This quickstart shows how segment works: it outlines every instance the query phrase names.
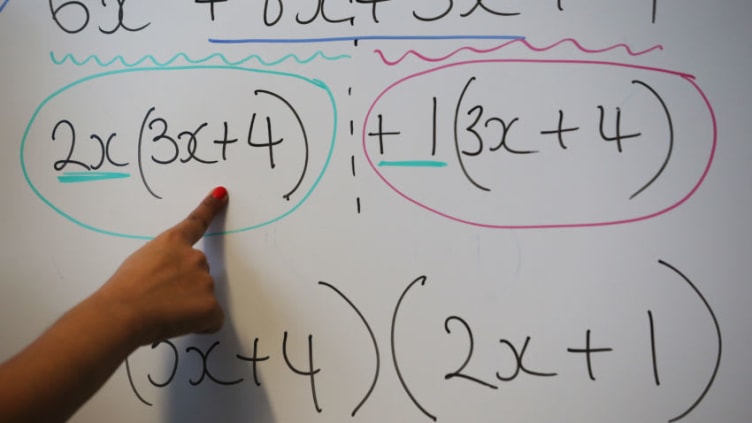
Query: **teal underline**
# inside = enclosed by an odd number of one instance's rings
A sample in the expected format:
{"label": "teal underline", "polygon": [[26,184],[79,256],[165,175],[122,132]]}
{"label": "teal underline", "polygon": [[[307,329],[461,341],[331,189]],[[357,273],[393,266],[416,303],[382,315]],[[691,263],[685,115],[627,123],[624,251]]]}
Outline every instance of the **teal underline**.
{"label": "teal underline", "polygon": [[438,168],[447,166],[447,162],[437,161],[382,161],[377,165],[380,167],[411,167]]}
{"label": "teal underline", "polygon": [[76,183],[98,181],[118,179],[129,178],[131,175],[127,173],[107,172],[67,172],[58,177],[59,182],[64,183]]}
{"label": "teal underline", "polygon": [[117,55],[109,60],[104,60],[96,55],[89,55],[82,59],[77,58],[71,53],[66,54],[59,60],[53,52],[50,52],[50,57],[53,63],[57,65],[62,65],[68,62],[80,67],[87,65],[92,61],[101,67],[107,67],[118,63],[128,68],[134,68],[146,63],[151,62],[154,66],[168,68],[174,63],[181,59],[191,64],[202,64],[213,60],[217,60],[222,62],[228,66],[234,67],[246,64],[246,63],[256,59],[260,64],[271,67],[278,65],[289,60],[293,60],[300,64],[306,64],[318,59],[323,59],[329,61],[337,61],[351,58],[351,56],[346,54],[334,56],[329,56],[319,50],[307,58],[301,58],[294,54],[288,54],[274,61],[267,61],[255,54],[250,55],[242,59],[235,61],[228,60],[222,53],[215,53],[199,59],[193,59],[185,53],[178,53],[168,59],[161,61],[152,55],[146,55],[129,63],[122,55]]}

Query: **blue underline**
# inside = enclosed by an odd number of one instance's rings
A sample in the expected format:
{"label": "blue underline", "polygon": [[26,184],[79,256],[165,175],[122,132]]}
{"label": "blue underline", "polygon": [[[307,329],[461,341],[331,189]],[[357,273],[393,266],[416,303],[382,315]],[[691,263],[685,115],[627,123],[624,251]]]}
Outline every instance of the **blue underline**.
{"label": "blue underline", "polygon": [[446,167],[448,163],[440,161],[427,161],[416,160],[412,161],[380,161],[378,164],[379,167],[408,167],[435,168]]}
{"label": "blue underline", "polygon": [[209,38],[209,43],[222,44],[280,43],[292,44],[301,43],[317,43],[340,42],[347,42],[365,40],[395,40],[399,41],[414,40],[515,40],[524,39],[524,36],[512,35],[363,35],[359,36],[346,36],[334,37],[312,38],[258,38],[236,39],[225,39]]}

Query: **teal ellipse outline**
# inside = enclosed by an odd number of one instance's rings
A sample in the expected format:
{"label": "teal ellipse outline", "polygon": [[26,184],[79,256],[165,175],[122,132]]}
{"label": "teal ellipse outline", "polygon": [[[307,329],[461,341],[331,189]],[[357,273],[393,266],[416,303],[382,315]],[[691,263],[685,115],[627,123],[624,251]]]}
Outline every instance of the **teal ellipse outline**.
{"label": "teal ellipse outline", "polygon": [[320,182],[327,170],[331,161],[336,142],[338,119],[338,110],[334,96],[330,88],[321,80],[308,78],[298,74],[270,70],[217,65],[200,65],[196,66],[131,68],[109,71],[91,75],[70,83],[55,91],[43,100],[35,110],[24,132],[20,147],[20,159],[23,175],[30,188],[39,199],[54,211],[69,221],[85,229],[105,235],[127,239],[152,240],[157,235],[139,235],[112,231],[96,227],[83,222],[62,210],[41,194],[30,178],[25,164],[25,152],[26,142],[30,131],[41,110],[51,101],[59,95],[74,87],[93,80],[119,74],[142,72],[162,72],[195,70],[200,69],[241,71],[293,78],[306,82],[325,91],[331,103],[333,114],[332,135],[329,149],[323,166],[312,185],[299,201],[281,215],[260,223],[237,229],[213,232],[209,232],[204,236],[220,236],[244,232],[264,227],[279,221],[298,210],[308,199]]}

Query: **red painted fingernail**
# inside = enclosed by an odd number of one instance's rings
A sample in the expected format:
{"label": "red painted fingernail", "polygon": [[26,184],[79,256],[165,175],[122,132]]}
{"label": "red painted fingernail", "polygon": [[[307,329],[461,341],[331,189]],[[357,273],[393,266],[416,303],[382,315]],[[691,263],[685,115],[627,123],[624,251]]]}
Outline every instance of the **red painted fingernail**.
{"label": "red painted fingernail", "polygon": [[211,196],[218,200],[222,200],[226,197],[228,192],[227,192],[226,188],[222,187],[223,186],[218,186],[213,190]]}

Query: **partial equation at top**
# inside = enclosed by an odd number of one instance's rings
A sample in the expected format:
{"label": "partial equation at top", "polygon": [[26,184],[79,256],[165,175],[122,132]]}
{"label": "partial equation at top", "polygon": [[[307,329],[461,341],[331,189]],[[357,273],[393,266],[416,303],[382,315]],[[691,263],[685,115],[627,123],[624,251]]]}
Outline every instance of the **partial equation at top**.
{"label": "partial equation at top", "polygon": [[[92,34],[117,35],[131,33],[163,31],[178,23],[191,22],[193,30],[206,30],[216,35],[204,34],[213,42],[230,43],[264,39],[257,35],[274,34],[279,27],[288,32],[296,26],[323,30],[319,35],[327,37],[326,30],[339,31],[340,35],[368,35],[358,31],[378,29],[378,33],[399,36],[407,32],[443,34],[448,27],[470,23],[515,25],[533,20],[555,19],[562,25],[573,24],[585,18],[596,28],[602,22],[613,22],[628,25],[660,25],[661,14],[667,14],[658,0],[625,1],[590,5],[568,4],[567,0],[527,1],[453,0],[420,3],[389,0],[359,0],[355,1],[313,0],[300,1],[276,0],[241,1],[235,0],[197,0],[165,4],[165,9],[155,10],[148,2],[137,0],[98,1],[90,0],[47,0],[51,21],[65,34]],[[5,7],[10,0],[5,0],[1,6]]]}

